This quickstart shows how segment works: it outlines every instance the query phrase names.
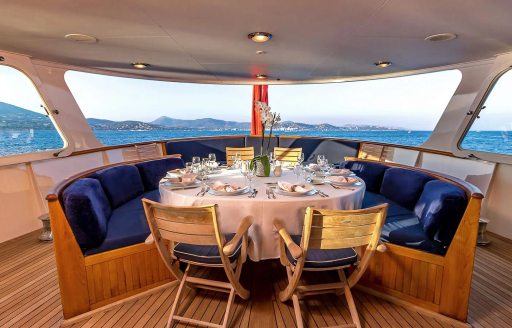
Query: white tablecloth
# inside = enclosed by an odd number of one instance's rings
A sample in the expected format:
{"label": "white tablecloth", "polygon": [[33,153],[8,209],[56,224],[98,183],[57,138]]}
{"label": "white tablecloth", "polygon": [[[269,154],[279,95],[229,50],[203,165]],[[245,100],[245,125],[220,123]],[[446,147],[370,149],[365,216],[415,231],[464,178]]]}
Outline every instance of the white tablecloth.
{"label": "white tablecloth", "polygon": [[[203,197],[195,197],[200,189],[185,189],[173,190],[160,183],[160,191],[162,203],[175,206],[194,206],[210,204],[218,204],[218,217],[221,231],[226,234],[235,232],[241,220],[248,215],[253,216],[253,224],[249,231],[250,243],[248,253],[252,261],[279,258],[278,236],[272,223],[275,218],[280,219],[290,234],[301,234],[306,206],[328,209],[357,209],[361,207],[365,189],[364,183],[354,189],[335,189],[329,185],[321,185],[315,187],[330,196],[325,198],[317,195],[298,197],[280,195],[276,193],[277,199],[268,199],[265,191],[266,187],[265,182],[275,182],[279,180],[296,182],[296,177],[292,172],[286,170],[281,177],[254,177],[252,186],[258,190],[257,198],[248,198],[248,194],[236,196],[218,196],[207,194]],[[210,177],[210,181],[219,180],[225,182],[244,184],[244,177],[237,172],[227,170],[218,175]]]}

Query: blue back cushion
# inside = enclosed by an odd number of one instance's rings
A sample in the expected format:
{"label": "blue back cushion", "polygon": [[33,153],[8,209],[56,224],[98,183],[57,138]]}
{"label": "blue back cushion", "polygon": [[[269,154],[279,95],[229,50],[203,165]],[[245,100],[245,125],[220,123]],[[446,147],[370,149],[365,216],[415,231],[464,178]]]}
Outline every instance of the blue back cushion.
{"label": "blue back cushion", "polygon": [[200,140],[180,140],[167,142],[166,147],[167,154],[181,154],[184,161],[187,162],[191,162],[193,156],[199,156],[202,158],[208,157],[208,153],[215,153],[217,162],[226,162],[226,156],[225,147],[245,147],[245,137],[235,137],[233,138],[212,138]]}
{"label": "blue back cushion", "polygon": [[147,191],[153,190],[158,188],[159,182],[166,174],[166,172],[174,169],[183,168],[184,164],[183,160],[179,158],[167,158],[163,159],[155,160],[139,163],[135,165],[138,169],[145,189]]}
{"label": "blue back cushion", "polygon": [[357,150],[359,146],[358,142],[345,141],[339,140],[333,140],[321,138],[301,138],[279,137],[279,147],[294,148],[302,148],[306,161],[316,161],[316,155],[323,154],[332,163],[339,163],[343,161],[345,156],[355,157],[357,154]]}
{"label": "blue back cushion", "polygon": [[121,165],[98,171],[95,176],[100,182],[111,204],[112,208],[115,208],[140,195],[144,192],[144,187],[137,167],[130,165]]}
{"label": "blue back cushion", "polygon": [[413,210],[423,190],[425,184],[433,178],[424,173],[407,169],[397,168],[389,168],[384,174],[380,191],[381,194],[402,206],[408,209]]}
{"label": "blue back cushion", "polygon": [[379,193],[381,186],[382,181],[384,174],[389,168],[388,166],[377,163],[368,162],[360,161],[349,161],[341,164],[341,168],[342,167],[349,169],[355,173],[359,177],[365,181],[366,186],[366,190],[372,192]]}
{"label": "blue back cushion", "polygon": [[467,205],[467,198],[465,192],[460,188],[448,182],[437,180],[426,182],[423,192],[416,205],[414,210],[420,221],[426,234],[432,239],[439,241],[444,245],[449,245],[456,231]]}
{"label": "blue back cushion", "polygon": [[83,248],[98,247],[103,241],[107,233],[107,224],[112,211],[107,197],[99,181],[95,179],[88,178],[84,178],[76,181],[65,189],[62,196],[65,213],[71,228],[79,245]]}

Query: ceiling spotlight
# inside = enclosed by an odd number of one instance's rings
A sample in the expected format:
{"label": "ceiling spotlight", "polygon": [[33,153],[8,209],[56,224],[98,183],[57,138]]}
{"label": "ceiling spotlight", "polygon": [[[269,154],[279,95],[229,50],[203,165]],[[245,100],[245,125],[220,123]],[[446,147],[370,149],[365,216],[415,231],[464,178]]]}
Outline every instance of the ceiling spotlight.
{"label": "ceiling spotlight", "polygon": [[83,34],[66,34],[65,37],[65,39],[77,42],[84,43],[97,43],[98,41],[99,40],[95,37],[89,35]]}
{"label": "ceiling spotlight", "polygon": [[258,79],[267,79],[268,77],[267,75],[263,74],[257,74],[255,77]]}
{"label": "ceiling spotlight", "polygon": [[427,41],[431,41],[433,42],[442,41],[448,41],[453,40],[457,38],[457,34],[451,33],[442,33],[440,34],[436,34],[428,36],[423,40]]}
{"label": "ceiling spotlight", "polygon": [[379,62],[375,62],[374,65],[380,68],[386,68],[392,65],[392,62],[388,61],[377,61]]}
{"label": "ceiling spotlight", "polygon": [[256,50],[256,54],[261,55],[268,53],[267,52],[262,50],[258,50],[257,52]]}
{"label": "ceiling spotlight", "polygon": [[5,58],[2,56],[0,56],[0,62],[5,61]]}
{"label": "ceiling spotlight", "polygon": [[150,65],[146,63],[139,62],[135,62],[131,64],[134,68],[139,69],[144,69],[150,67]]}
{"label": "ceiling spotlight", "polygon": [[252,40],[253,42],[262,43],[268,41],[272,38],[272,34],[265,32],[255,32],[248,34],[248,38]]}

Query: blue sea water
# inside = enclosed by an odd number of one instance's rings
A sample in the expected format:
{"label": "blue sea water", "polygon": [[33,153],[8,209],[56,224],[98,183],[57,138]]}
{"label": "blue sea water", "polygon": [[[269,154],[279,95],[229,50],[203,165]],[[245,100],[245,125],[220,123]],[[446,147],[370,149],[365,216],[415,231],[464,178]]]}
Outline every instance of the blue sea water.
{"label": "blue sea water", "polygon": [[[14,130],[0,129],[0,156],[10,155],[41,151],[51,149],[61,149],[64,143],[56,131],[52,130]],[[425,142],[430,135],[432,131],[303,131],[299,132],[279,132],[278,135],[292,135],[334,137],[346,139],[371,141],[412,146],[418,146]],[[96,130],[95,133],[98,139],[105,145],[114,145],[127,144],[146,141],[153,141],[177,138],[222,135],[239,135],[248,134],[248,131],[183,131],[179,130],[173,131],[124,131]],[[512,155],[512,136],[511,132],[493,131],[484,131],[480,132],[470,131],[462,143],[462,148],[507,154]]]}

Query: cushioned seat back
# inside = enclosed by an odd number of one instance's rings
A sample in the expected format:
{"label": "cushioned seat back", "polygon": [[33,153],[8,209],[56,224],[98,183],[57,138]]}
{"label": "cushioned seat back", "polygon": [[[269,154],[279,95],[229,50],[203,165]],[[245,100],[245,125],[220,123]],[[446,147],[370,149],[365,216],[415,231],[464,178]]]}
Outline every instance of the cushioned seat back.
{"label": "cushioned seat back", "polygon": [[144,192],[144,187],[137,167],[130,165],[120,165],[95,172],[95,177],[100,181],[113,209],[140,195]]}
{"label": "cushioned seat back", "polygon": [[422,193],[416,205],[414,210],[424,230],[430,239],[439,241],[445,246],[449,245],[456,231],[467,205],[467,198],[465,192],[460,188],[448,182],[437,180],[426,182]]}
{"label": "cushioned seat back", "polygon": [[216,139],[169,141],[166,145],[166,150],[168,154],[181,154],[184,161],[187,162],[191,162],[193,156],[199,156],[202,158],[208,157],[208,153],[214,153],[216,156],[216,160],[222,162],[226,161],[225,147],[245,147],[245,140],[244,136],[239,138],[222,138]]}
{"label": "cushioned seat back", "polygon": [[112,211],[107,197],[99,181],[95,179],[88,178],[84,178],[76,181],[65,189],[62,196],[65,211],[68,222],[79,245],[83,248],[97,247],[102,243],[105,238],[107,231],[107,223]]}
{"label": "cushioned seat back", "polygon": [[365,181],[367,191],[379,193],[380,191],[382,181],[385,171],[390,167],[377,163],[368,162],[362,161],[348,161],[341,164],[341,168],[342,167],[349,169],[355,173],[359,177]]}
{"label": "cushioned seat back", "polygon": [[184,163],[182,159],[178,158],[167,158],[163,159],[155,160],[139,163],[135,165],[138,169],[145,189],[147,191],[153,190],[158,188],[159,182],[166,174],[166,172],[172,170],[184,167]]}
{"label": "cushioned seat back", "polygon": [[382,195],[392,200],[402,206],[411,210],[414,209],[415,205],[423,191],[424,185],[433,178],[424,173],[412,170],[399,168],[390,168],[385,171],[382,181],[380,192]]}

